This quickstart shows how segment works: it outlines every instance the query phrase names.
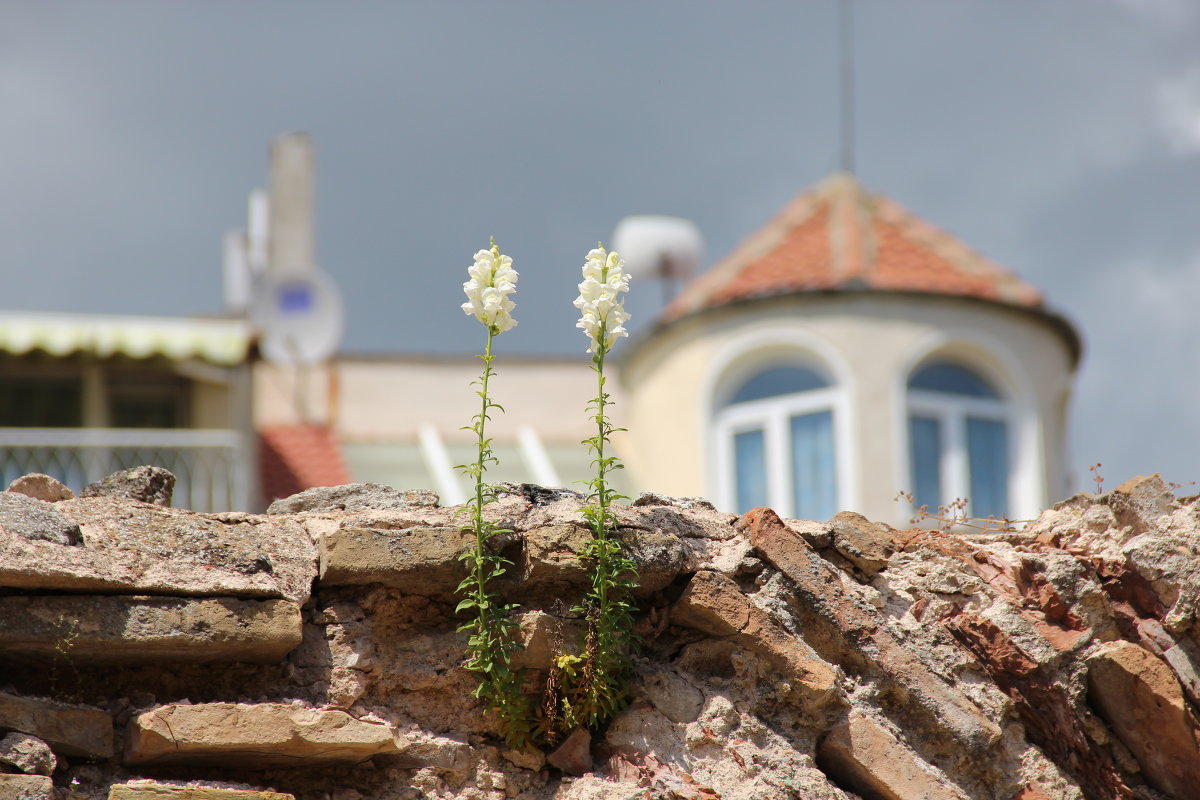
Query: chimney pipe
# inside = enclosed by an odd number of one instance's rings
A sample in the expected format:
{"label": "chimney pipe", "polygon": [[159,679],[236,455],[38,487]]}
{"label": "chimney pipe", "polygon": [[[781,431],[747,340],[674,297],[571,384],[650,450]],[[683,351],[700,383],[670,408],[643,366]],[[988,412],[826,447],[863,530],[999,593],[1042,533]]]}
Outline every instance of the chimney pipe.
{"label": "chimney pipe", "polygon": [[312,144],[308,134],[294,133],[280,136],[272,141],[270,148],[269,228],[267,265],[270,270],[311,271],[315,266],[314,203],[314,157]]}

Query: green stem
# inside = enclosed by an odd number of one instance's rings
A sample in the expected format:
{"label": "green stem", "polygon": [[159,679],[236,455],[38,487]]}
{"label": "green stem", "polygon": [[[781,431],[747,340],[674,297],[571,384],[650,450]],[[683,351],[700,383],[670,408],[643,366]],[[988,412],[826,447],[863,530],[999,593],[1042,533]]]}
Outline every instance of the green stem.
{"label": "green stem", "polygon": [[490,402],[488,388],[489,380],[492,374],[492,345],[496,330],[489,325],[485,353],[482,358],[485,366],[481,381],[481,408],[475,429],[477,436],[477,458],[475,474],[475,493],[473,513],[473,520],[476,539],[476,548],[474,564],[475,591],[481,625],[480,634],[485,633],[485,624],[484,615],[487,577],[484,566],[485,528],[483,521],[485,460],[487,449],[486,445],[485,428]]}
{"label": "green stem", "polygon": [[[597,375],[597,425],[598,429],[596,450],[598,465],[597,499],[599,508],[597,537],[602,543],[599,553],[598,573],[607,577],[609,573],[607,540],[608,536],[608,495],[606,481],[606,466],[604,446],[607,440],[607,433],[605,429],[605,409],[606,403],[604,365],[606,353],[606,323],[602,323],[599,330],[597,354],[594,359],[594,364]],[[608,605],[608,580],[601,580],[599,584],[600,619],[607,619]]]}

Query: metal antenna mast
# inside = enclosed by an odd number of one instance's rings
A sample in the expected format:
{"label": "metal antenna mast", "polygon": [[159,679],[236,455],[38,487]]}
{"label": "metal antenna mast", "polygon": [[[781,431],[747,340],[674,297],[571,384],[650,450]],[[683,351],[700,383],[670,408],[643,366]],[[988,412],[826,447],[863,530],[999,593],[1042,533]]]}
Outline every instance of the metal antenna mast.
{"label": "metal antenna mast", "polygon": [[855,85],[854,60],[853,11],[852,0],[840,0],[841,67],[840,72],[841,142],[841,170],[850,173],[855,172],[855,136],[854,93]]}

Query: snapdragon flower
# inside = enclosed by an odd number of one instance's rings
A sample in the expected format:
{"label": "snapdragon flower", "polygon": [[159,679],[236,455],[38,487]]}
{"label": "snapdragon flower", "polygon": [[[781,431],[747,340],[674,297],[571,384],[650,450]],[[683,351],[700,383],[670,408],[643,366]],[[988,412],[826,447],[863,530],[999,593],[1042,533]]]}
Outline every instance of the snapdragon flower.
{"label": "snapdragon flower", "polygon": [[629,275],[625,272],[623,260],[617,252],[606,252],[602,245],[589,252],[582,268],[583,281],[578,285],[580,295],[574,302],[574,306],[581,311],[581,317],[576,326],[584,331],[591,341],[587,352],[594,354],[602,349],[606,352],[612,348],[617,338],[629,335],[623,324],[631,317],[624,310],[620,293],[628,291]]}
{"label": "snapdragon flower", "polygon": [[518,274],[512,267],[512,258],[502,255],[493,240],[490,249],[477,251],[473,265],[467,269],[471,279],[462,285],[468,301],[460,306],[467,315],[473,315],[496,333],[502,333],[517,325],[511,314],[516,305],[509,297],[516,289]]}

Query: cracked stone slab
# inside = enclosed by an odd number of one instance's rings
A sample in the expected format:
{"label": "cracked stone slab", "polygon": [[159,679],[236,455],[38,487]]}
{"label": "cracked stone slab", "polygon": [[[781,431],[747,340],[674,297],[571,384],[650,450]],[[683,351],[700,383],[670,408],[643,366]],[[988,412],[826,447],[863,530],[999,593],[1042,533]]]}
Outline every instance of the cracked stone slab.
{"label": "cracked stone slab", "polygon": [[276,663],[302,641],[302,619],[299,605],[287,600],[245,600],[234,598],[196,598],[149,596],[42,595],[0,597],[0,653],[30,659],[63,657],[94,663],[184,662],[193,663],[233,662]]}
{"label": "cracked stone slab", "polygon": [[31,539],[6,529],[0,529],[0,587],[56,591],[246,597],[280,597],[299,602],[308,599],[317,565],[315,544],[300,522],[284,517],[205,514],[106,497],[80,498],[48,504],[15,494],[2,495],[40,504],[78,526],[83,535],[81,547]]}
{"label": "cracked stone slab", "polygon": [[137,715],[128,724],[124,761],[128,765],[199,765],[253,769],[339,763],[354,764],[379,756],[403,757],[406,751],[398,743],[391,727],[386,724],[359,720],[342,711],[329,709],[317,709],[282,703],[241,704],[229,703],[208,703],[191,705],[176,704],[161,706]]}

